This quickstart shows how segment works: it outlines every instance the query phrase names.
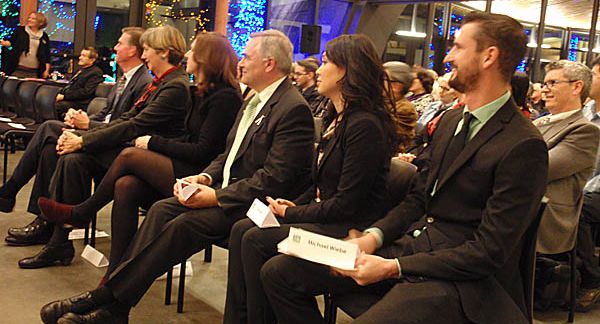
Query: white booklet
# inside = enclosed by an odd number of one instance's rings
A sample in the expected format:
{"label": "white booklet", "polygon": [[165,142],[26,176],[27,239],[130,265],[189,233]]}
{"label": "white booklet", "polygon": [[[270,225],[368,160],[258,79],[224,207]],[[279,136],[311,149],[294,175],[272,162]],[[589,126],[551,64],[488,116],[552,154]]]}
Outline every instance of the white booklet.
{"label": "white booklet", "polygon": [[184,199],[184,200],[188,200],[192,195],[198,191],[200,187],[196,184],[191,183],[186,181],[182,179],[176,179],[176,180],[178,187],[180,193]]}
{"label": "white booklet", "polygon": [[342,269],[349,270],[355,269],[355,264],[359,251],[358,245],[353,243],[310,232],[299,228],[290,227],[289,237],[278,243],[278,252],[310,261]]}
{"label": "white booklet", "polygon": [[251,206],[247,212],[246,215],[260,228],[281,227],[278,221],[267,205],[266,205],[258,199],[255,198]]}

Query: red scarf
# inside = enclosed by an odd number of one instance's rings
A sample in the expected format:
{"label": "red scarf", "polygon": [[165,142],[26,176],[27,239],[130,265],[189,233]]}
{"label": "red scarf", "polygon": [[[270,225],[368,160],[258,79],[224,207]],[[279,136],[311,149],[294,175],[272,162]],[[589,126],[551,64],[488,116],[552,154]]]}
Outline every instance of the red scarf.
{"label": "red scarf", "polygon": [[148,98],[152,93],[156,91],[159,85],[162,81],[168,75],[172,72],[178,69],[178,66],[173,66],[166,71],[159,77],[154,77],[152,82],[151,82],[146,90],[134,104],[134,108],[138,109],[146,102]]}

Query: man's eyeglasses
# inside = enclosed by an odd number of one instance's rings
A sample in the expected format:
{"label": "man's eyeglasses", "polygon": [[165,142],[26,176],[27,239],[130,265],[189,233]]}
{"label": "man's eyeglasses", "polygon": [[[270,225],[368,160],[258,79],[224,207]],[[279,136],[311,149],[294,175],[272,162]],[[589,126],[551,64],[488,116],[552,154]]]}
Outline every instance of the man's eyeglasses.
{"label": "man's eyeglasses", "polygon": [[303,72],[292,72],[291,74],[294,76],[299,76],[306,75],[309,73]]}
{"label": "man's eyeglasses", "polygon": [[580,80],[550,80],[542,83],[542,88],[545,87],[549,89],[552,89],[556,84],[565,83],[572,83]]}

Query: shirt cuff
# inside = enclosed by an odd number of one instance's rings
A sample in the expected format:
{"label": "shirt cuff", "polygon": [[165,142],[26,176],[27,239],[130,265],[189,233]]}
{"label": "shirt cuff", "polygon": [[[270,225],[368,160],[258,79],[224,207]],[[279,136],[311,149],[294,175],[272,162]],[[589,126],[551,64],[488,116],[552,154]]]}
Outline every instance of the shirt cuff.
{"label": "shirt cuff", "polygon": [[400,279],[402,276],[402,269],[399,261],[397,258],[393,260],[397,263],[396,264],[398,269],[398,277],[396,278]]}
{"label": "shirt cuff", "polygon": [[373,235],[375,238],[377,246],[375,247],[379,248],[383,245],[384,235],[382,231],[378,228],[374,227],[370,228],[369,228],[363,231],[364,234],[373,234]]}
{"label": "shirt cuff", "polygon": [[201,176],[207,176],[205,177],[209,178],[210,184],[211,185],[213,184],[213,180],[211,175],[207,173],[200,173]]}

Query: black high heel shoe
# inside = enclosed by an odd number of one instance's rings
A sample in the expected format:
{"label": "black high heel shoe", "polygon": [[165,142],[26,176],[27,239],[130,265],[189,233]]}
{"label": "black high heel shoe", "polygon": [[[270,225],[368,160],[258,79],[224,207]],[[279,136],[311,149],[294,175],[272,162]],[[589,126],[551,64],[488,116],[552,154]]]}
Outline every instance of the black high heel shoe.
{"label": "black high heel shoe", "polygon": [[73,244],[69,241],[56,246],[45,245],[39,253],[32,257],[24,258],[18,262],[19,267],[25,269],[35,269],[50,266],[57,264],[65,266],[70,265],[74,256],[74,249]]}

